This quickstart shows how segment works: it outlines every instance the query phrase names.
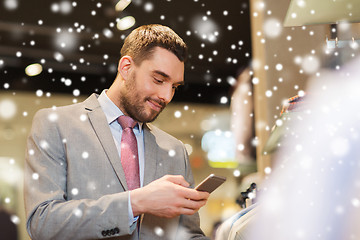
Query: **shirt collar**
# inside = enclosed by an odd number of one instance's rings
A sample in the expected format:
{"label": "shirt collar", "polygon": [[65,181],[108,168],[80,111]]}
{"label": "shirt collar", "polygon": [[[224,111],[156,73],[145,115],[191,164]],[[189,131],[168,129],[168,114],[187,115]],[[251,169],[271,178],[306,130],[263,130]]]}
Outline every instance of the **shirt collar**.
{"label": "shirt collar", "polygon": [[[115,121],[117,120],[117,118],[125,114],[110,100],[106,93],[107,91],[107,89],[106,89],[102,91],[98,98],[99,103],[105,114],[107,121],[109,125]],[[138,123],[140,133],[142,131],[143,123]]]}

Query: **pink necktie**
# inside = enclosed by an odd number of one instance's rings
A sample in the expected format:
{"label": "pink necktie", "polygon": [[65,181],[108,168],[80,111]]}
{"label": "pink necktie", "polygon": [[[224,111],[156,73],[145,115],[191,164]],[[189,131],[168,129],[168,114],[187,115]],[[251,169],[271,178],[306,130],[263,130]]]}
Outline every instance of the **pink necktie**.
{"label": "pink necktie", "polygon": [[121,161],[122,165],[125,175],[127,183],[128,189],[132,190],[140,187],[139,166],[138,154],[137,141],[135,135],[133,131],[133,127],[138,123],[131,118],[127,116],[120,116],[117,120],[123,129],[121,141]]}

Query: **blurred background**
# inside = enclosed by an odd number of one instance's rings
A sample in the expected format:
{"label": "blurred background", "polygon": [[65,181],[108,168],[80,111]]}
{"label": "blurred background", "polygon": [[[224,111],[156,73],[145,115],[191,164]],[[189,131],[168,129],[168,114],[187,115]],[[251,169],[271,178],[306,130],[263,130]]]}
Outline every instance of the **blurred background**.
{"label": "blurred background", "polygon": [[[230,0],[216,1],[194,0],[108,0],[96,1],[38,0],[34,1],[2,0],[0,4],[0,208],[10,213],[11,221],[16,225],[19,239],[29,239],[26,232],[22,190],[23,182],[22,174],[26,140],[34,113],[41,108],[66,105],[82,101],[93,92],[99,93],[110,86],[116,75],[117,64],[124,38],[135,28],[143,24],[158,23],[169,26],[183,38],[188,45],[190,56],[185,68],[185,85],[178,90],[172,102],[163,112],[154,124],[183,141],[189,153],[196,184],[212,172],[228,178],[227,182],[212,194],[207,205],[200,210],[202,228],[209,237],[217,222],[225,220],[240,210],[239,195],[253,183],[259,184],[271,174],[273,157],[271,151],[263,151],[286,100],[295,95],[303,95],[308,78],[319,75],[320,67],[340,67],[341,55],[328,47],[326,40],[340,36],[357,38],[359,25],[349,24],[337,29],[331,22],[305,23],[291,23],[285,27],[284,23],[291,0]],[[305,1],[295,1],[299,7]],[[290,19],[301,18],[290,14]]]}

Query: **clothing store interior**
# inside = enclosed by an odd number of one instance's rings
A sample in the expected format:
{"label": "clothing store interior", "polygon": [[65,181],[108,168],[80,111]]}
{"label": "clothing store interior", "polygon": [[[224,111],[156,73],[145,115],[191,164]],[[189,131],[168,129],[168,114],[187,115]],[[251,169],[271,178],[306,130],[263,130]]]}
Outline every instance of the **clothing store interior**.
{"label": "clothing store interior", "polygon": [[211,194],[206,205],[199,210],[202,231],[212,239],[360,239],[359,230],[356,226],[360,205],[358,149],[354,147],[360,133],[359,112],[356,108],[359,97],[355,90],[359,85],[356,80],[358,48],[360,41],[360,2],[356,0],[229,0],[217,1],[195,0],[113,0],[96,1],[44,0],[35,1],[2,0],[0,10],[0,213],[7,213],[19,239],[30,239],[27,233],[23,196],[23,175],[26,141],[34,115],[39,109],[81,102],[93,93],[99,93],[110,86],[116,75],[121,46],[125,37],[135,28],[143,24],[158,23],[168,26],[183,38],[189,49],[189,57],[185,64],[185,84],[177,90],[172,101],[152,124],[181,140],[186,146],[196,185],[210,174],[226,177],[226,181]]}

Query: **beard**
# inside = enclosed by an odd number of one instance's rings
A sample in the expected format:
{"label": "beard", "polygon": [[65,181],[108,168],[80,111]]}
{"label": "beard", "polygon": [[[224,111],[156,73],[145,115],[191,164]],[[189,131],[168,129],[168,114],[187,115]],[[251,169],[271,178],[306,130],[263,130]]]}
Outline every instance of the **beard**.
{"label": "beard", "polygon": [[[147,97],[142,96],[141,92],[137,89],[136,82],[136,72],[125,82],[125,90],[120,96],[120,102],[123,110],[125,114],[137,121],[143,123],[149,122],[153,122],[159,115],[165,107],[167,105],[163,102]],[[146,110],[147,101],[154,101],[161,105],[162,107],[160,111],[156,111],[150,108],[148,112]]]}

